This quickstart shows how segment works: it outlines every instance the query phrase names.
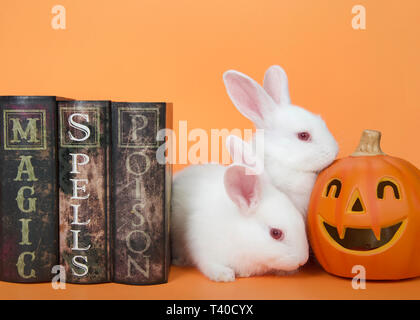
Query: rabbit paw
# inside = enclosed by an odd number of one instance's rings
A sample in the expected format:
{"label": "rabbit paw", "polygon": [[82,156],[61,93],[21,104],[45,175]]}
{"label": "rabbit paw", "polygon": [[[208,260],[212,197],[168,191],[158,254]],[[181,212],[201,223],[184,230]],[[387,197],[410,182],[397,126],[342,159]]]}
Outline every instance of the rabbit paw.
{"label": "rabbit paw", "polygon": [[235,272],[230,268],[222,265],[216,264],[211,264],[213,265],[209,265],[202,269],[202,272],[211,280],[218,282],[230,282],[235,280]]}

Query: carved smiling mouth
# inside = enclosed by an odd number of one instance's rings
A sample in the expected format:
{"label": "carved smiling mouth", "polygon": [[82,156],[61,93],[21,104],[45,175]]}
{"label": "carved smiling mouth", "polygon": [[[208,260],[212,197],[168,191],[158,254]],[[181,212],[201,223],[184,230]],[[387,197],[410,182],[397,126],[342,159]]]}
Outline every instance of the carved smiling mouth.
{"label": "carved smiling mouth", "polygon": [[387,227],[381,229],[380,238],[379,240],[376,238],[372,229],[352,228],[346,228],[345,235],[343,239],[340,238],[338,233],[337,228],[323,221],[323,224],[330,237],[337,243],[344,248],[351,250],[360,251],[369,251],[377,249],[386,245],[393,239],[403,223],[402,221],[398,223],[391,226]]}

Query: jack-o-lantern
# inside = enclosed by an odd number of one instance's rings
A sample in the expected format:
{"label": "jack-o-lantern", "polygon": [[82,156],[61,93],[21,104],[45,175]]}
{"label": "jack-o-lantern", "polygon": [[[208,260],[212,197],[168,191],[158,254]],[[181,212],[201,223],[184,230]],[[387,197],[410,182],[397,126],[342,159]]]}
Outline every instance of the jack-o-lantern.
{"label": "jack-o-lantern", "polygon": [[405,160],[385,155],[380,148],[380,132],[367,130],[363,133],[358,149],[349,157],[337,160],[318,175],[312,194],[308,213],[309,235],[311,245],[318,261],[327,272],[344,277],[354,277],[353,267],[360,265],[365,268],[367,279],[385,280],[400,279],[420,276],[420,170]]}

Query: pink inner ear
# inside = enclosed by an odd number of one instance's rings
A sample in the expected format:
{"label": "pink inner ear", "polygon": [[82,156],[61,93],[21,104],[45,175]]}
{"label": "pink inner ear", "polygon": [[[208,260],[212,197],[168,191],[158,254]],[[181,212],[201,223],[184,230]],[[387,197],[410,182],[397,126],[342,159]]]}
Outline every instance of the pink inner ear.
{"label": "pink inner ear", "polygon": [[254,208],[260,200],[261,196],[261,188],[259,179],[258,175],[251,174],[253,175],[246,174],[247,171],[245,167],[241,166],[232,166],[227,169],[225,176],[225,188],[227,193],[230,198],[240,209],[247,210]]}
{"label": "pink inner ear", "polygon": [[254,85],[247,79],[243,78],[239,78],[235,75],[228,75],[227,80],[230,84],[230,93],[231,95],[243,111],[243,112],[247,114],[251,112],[261,118],[262,118],[261,107],[259,104],[259,100],[258,93]]}
{"label": "pink inner ear", "polygon": [[250,176],[246,179],[242,179],[242,184],[240,187],[240,195],[245,201],[247,206],[250,207],[251,205],[254,201],[256,197],[256,192],[255,187],[257,184],[257,180],[256,176]]}
{"label": "pink inner ear", "polygon": [[263,86],[266,91],[277,104],[290,104],[287,75],[285,74],[284,70],[277,66],[272,66],[267,70],[264,78],[264,82]]}

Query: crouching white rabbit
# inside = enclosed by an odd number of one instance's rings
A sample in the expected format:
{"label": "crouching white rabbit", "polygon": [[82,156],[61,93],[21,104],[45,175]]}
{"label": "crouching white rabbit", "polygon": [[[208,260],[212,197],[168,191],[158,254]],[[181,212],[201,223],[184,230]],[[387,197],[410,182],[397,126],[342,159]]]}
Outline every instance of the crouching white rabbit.
{"label": "crouching white rabbit", "polygon": [[215,164],[191,166],[178,173],[174,178],[172,204],[171,229],[171,238],[173,263],[177,265],[194,265],[208,278],[215,281],[234,281],[236,276],[246,277],[268,273],[282,273],[296,270],[308,260],[308,244],[303,217],[286,195],[274,187],[264,174],[253,174],[259,161],[252,159],[252,148],[234,135],[227,138],[228,148],[233,159],[243,158],[245,163],[235,163],[227,167]]}
{"label": "crouching white rabbit", "polygon": [[280,190],[287,194],[304,217],[306,216],[310,195],[318,173],[334,160],[338,152],[338,145],[321,117],[302,108],[291,104],[289,94],[287,75],[280,66],[271,66],[265,74],[263,87],[249,77],[237,71],[231,70],[224,73],[223,79],[229,96],[236,107],[244,116],[253,121],[257,129],[264,129],[264,168],[275,186]]}

